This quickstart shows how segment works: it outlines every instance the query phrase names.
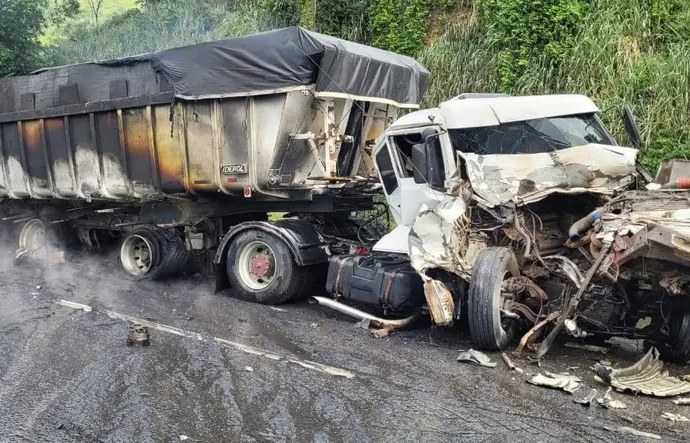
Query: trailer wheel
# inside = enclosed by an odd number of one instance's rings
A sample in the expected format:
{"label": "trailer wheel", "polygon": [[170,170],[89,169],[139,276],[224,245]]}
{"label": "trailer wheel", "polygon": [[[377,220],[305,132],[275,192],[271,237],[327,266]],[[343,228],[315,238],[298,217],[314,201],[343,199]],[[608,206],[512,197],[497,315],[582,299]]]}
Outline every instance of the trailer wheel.
{"label": "trailer wheel", "polygon": [[690,313],[686,312],[673,317],[671,321],[670,341],[662,346],[659,346],[660,354],[661,358],[675,363],[684,364],[690,360]]}
{"label": "trailer wheel", "polygon": [[236,297],[248,301],[264,304],[280,304],[298,296],[301,289],[307,287],[304,283],[306,272],[303,268],[298,267],[292,256],[291,252],[282,240],[275,236],[260,230],[251,229],[242,232],[232,239],[228,250],[226,269],[232,292]]}
{"label": "trailer wheel", "polygon": [[120,250],[120,261],[123,268],[130,276],[136,279],[146,279],[157,280],[171,276],[182,271],[184,266],[187,262],[189,254],[180,236],[173,232],[166,230],[147,227],[142,227],[129,232],[123,240]]}
{"label": "trailer wheel", "polygon": [[159,239],[154,230],[149,228],[139,228],[127,234],[123,240],[120,250],[120,263],[127,274],[136,279],[142,279],[152,277],[159,265],[161,255]]}
{"label": "trailer wheel", "polygon": [[511,341],[515,332],[515,320],[501,317],[501,312],[505,301],[502,292],[502,284],[508,277],[519,276],[519,270],[516,259],[511,249],[500,247],[491,247],[480,252],[473,266],[469,289],[468,312],[468,320],[471,337],[476,347],[491,350],[503,350]]}

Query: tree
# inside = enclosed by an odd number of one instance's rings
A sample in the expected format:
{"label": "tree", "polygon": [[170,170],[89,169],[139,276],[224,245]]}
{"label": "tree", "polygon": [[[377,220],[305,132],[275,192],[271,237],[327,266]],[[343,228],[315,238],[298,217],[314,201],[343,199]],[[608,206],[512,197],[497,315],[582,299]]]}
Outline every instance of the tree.
{"label": "tree", "polygon": [[95,27],[99,27],[99,17],[101,9],[102,6],[105,0],[87,0],[93,16],[94,20]]}
{"label": "tree", "polygon": [[20,73],[32,68],[37,51],[40,47],[37,38],[40,33],[44,20],[45,0],[0,0],[0,50],[0,77]]}
{"label": "tree", "polygon": [[50,10],[49,16],[50,22],[56,25],[61,25],[68,19],[75,17],[79,13],[80,9],[79,0],[53,0]]}

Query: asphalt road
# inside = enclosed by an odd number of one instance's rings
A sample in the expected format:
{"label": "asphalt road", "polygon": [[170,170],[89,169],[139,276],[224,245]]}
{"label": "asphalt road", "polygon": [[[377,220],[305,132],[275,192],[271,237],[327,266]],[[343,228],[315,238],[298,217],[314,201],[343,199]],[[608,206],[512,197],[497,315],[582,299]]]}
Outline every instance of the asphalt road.
{"label": "asphalt road", "polygon": [[[615,395],[629,406],[624,410],[606,410],[594,404],[588,408],[575,404],[569,394],[524,383],[529,372],[570,370],[583,378],[585,386],[605,390],[593,380],[590,367],[601,355],[555,346],[540,369],[523,358],[513,359],[527,374],[510,372],[497,355],[490,355],[499,365],[492,369],[455,362],[458,351],[471,345],[458,330],[421,328],[377,340],[344,317],[320,307],[302,303],[273,308],[246,303],[225,295],[214,295],[208,282],[191,280],[158,283],[122,280],[115,264],[93,257],[69,267],[55,267],[45,270],[13,266],[6,260],[0,261],[0,441],[37,442],[409,442],[454,442],[647,441],[640,437],[617,432],[618,427],[627,426],[661,435],[664,441],[687,441],[690,429],[687,423],[674,423],[661,419],[662,412],[675,412],[690,416],[690,407],[674,406],[669,400]],[[125,346],[130,317],[149,322],[151,346]],[[604,358],[627,364],[640,356],[634,349],[618,348]],[[671,367],[674,372],[690,372],[689,368]]]}

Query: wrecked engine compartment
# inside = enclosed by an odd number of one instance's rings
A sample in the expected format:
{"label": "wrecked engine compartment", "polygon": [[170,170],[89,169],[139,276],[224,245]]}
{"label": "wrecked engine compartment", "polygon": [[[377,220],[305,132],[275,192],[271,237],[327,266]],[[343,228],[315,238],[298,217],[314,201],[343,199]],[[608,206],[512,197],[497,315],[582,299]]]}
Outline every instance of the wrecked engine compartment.
{"label": "wrecked engine compartment", "polygon": [[[536,351],[538,359],[547,352],[561,331],[581,340],[601,342],[615,336],[646,340],[660,349],[666,359],[685,362],[689,359],[690,304],[684,294],[690,281],[690,193],[680,190],[627,190],[613,196],[591,193],[553,193],[538,201],[523,205],[518,201],[493,207],[477,202],[466,188],[455,193],[460,197],[448,197],[433,209],[423,208],[415,224],[411,239],[411,257],[416,269],[422,269],[427,298],[432,316],[437,324],[448,324],[459,317],[460,304],[467,304],[435,270],[439,268],[460,276],[472,286],[487,286],[483,280],[501,279],[500,294],[496,296],[504,334],[497,334],[501,340],[485,342],[483,347],[501,349],[517,334],[522,334],[516,350],[519,354],[525,347]],[[487,273],[476,268],[486,265],[490,251],[499,249],[513,254],[517,271],[508,267]],[[491,305],[491,299],[474,299],[470,288],[468,318],[471,330],[478,310],[470,305]],[[429,216],[442,226],[442,237],[429,241],[437,232],[427,235],[424,225],[429,223]],[[490,265],[500,267],[499,260]],[[449,307],[448,297],[454,297]]]}

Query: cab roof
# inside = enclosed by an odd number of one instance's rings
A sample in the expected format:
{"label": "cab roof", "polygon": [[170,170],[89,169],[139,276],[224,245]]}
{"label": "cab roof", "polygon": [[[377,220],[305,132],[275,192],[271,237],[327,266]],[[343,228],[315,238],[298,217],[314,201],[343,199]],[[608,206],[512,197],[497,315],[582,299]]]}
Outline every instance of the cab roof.
{"label": "cab roof", "polygon": [[542,118],[582,114],[595,113],[599,111],[598,107],[587,97],[582,95],[549,95],[527,96],[480,96],[470,97],[463,95],[442,103],[438,108],[431,108],[410,113],[402,117],[392,124],[390,129],[400,129],[406,127],[425,126],[433,122],[443,124],[449,129],[455,129],[494,126],[504,123]]}

